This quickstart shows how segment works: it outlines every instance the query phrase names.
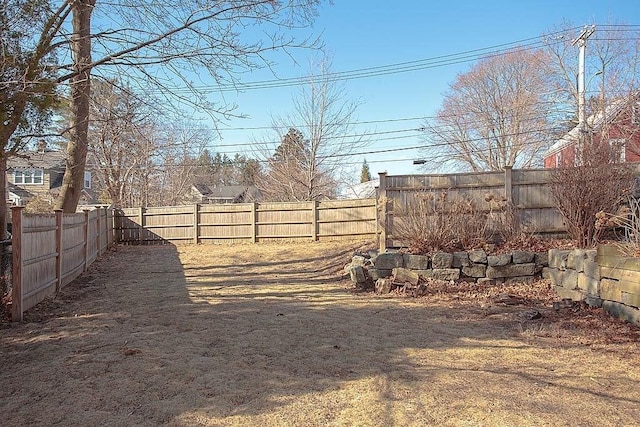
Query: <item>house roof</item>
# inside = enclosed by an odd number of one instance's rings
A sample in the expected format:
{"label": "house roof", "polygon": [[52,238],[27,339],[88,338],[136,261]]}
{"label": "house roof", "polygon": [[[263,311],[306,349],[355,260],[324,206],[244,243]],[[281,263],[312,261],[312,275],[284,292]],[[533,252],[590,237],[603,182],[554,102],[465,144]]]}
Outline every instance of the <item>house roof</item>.
{"label": "house roof", "polygon": [[[604,124],[613,122],[624,109],[637,100],[638,96],[637,94],[629,98],[622,98],[615,101],[605,108],[606,109],[590,116],[586,119],[587,129],[591,132],[599,132]],[[553,145],[545,152],[545,158],[560,151],[566,147],[574,144],[578,142],[581,131],[581,125],[578,124],[561,138],[555,141]]]}
{"label": "house roof", "polygon": [[344,198],[348,199],[371,198],[376,196],[376,188],[379,187],[379,179],[372,180],[357,184],[349,187],[344,190],[343,195]]}
{"label": "house roof", "polygon": [[7,160],[7,169],[32,168],[52,169],[57,168],[64,167],[66,157],[66,153],[59,151],[45,151],[43,152],[27,152],[23,153],[24,157],[12,157]]}
{"label": "house roof", "polygon": [[241,185],[219,186],[215,186],[202,183],[194,183],[193,188],[199,192],[204,198],[211,200],[228,200],[233,201],[242,196],[245,201],[252,198],[255,199],[257,195],[257,189],[252,186]]}
{"label": "house roof", "polygon": [[22,199],[27,199],[33,196],[30,192],[26,190],[11,183],[8,183],[8,190],[15,195]]}
{"label": "house roof", "polygon": [[206,194],[207,198],[214,199],[234,199],[238,196],[244,193],[250,187],[246,186],[235,185],[231,186],[222,186],[211,188],[209,193]]}

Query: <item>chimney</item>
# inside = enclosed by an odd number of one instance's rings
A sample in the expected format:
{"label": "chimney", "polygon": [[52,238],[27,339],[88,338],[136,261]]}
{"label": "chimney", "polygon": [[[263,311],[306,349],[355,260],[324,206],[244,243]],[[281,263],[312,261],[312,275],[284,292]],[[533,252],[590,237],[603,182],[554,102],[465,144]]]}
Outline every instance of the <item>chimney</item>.
{"label": "chimney", "polygon": [[37,146],[37,150],[39,153],[43,153],[45,152],[47,148],[47,144],[45,140],[43,139],[42,139],[38,141]]}

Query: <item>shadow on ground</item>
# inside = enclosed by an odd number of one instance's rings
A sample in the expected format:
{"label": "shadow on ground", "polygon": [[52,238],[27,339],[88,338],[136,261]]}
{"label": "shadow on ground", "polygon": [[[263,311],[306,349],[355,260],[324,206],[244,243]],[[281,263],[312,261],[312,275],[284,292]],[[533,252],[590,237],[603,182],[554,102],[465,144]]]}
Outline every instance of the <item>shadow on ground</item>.
{"label": "shadow on ground", "polygon": [[0,374],[0,409],[11,416],[12,425],[203,425],[268,423],[283,425],[317,424],[408,425],[502,421],[533,425],[542,423],[593,425],[602,421],[593,411],[608,411],[608,419],[624,424],[640,417],[639,365],[613,360],[611,355],[590,351],[587,345],[538,346],[520,336],[512,318],[471,313],[468,308],[431,305],[405,299],[373,298],[352,293],[337,273],[349,249],[325,246],[312,256],[295,254],[295,248],[278,252],[275,259],[255,260],[256,249],[223,249],[228,253],[216,255],[219,250],[203,247],[179,248],[165,246],[119,248],[69,287],[59,298],[27,314],[28,322],[0,330],[2,367]]}

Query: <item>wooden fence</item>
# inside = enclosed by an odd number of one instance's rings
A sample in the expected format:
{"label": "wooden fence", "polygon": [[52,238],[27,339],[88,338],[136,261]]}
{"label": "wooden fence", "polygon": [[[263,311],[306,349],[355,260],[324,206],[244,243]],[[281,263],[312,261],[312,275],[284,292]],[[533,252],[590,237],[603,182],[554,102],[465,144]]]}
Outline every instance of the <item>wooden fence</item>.
{"label": "wooden fence", "polygon": [[516,169],[506,168],[504,172],[487,172],[421,175],[409,175],[387,176],[385,172],[380,174],[379,196],[387,202],[381,205],[381,233],[380,244],[381,248],[403,245],[393,233],[394,221],[401,220],[403,209],[418,193],[428,191],[447,191],[448,197],[472,200],[480,209],[489,210],[489,205],[485,198],[490,194],[497,199],[502,199],[516,206],[520,222],[526,229],[539,234],[562,234],[566,231],[562,217],[557,209],[549,187],[552,169]]}
{"label": "wooden fence", "polygon": [[281,241],[304,241],[354,239],[375,239],[377,235],[376,199],[359,199],[310,202],[282,203],[200,204],[186,206],[123,209],[115,212],[116,236],[118,243],[141,244],[168,243],[227,243]]}
{"label": "wooden fence", "polygon": [[113,243],[113,213],[111,209],[101,208],[81,213],[67,214],[58,211],[54,214],[23,214],[23,207],[12,207],[12,321],[22,321],[24,311],[34,306],[46,297],[54,294],[81,274],[101,254]]}

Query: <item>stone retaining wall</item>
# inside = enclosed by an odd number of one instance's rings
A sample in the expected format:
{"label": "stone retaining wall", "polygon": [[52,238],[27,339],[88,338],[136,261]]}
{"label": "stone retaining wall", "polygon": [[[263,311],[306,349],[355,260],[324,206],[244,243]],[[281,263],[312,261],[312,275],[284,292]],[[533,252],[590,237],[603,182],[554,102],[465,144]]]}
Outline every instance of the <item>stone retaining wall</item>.
{"label": "stone retaining wall", "polygon": [[482,283],[504,283],[528,281],[540,276],[542,269],[547,266],[547,252],[537,253],[526,251],[513,251],[509,253],[493,255],[486,252],[482,249],[451,253],[439,252],[430,256],[406,254],[394,252],[386,252],[379,254],[375,252],[356,254],[345,269],[357,286],[365,289],[372,288],[377,280],[383,278],[394,277],[408,282],[415,281],[420,277],[444,280],[459,280],[476,281]]}
{"label": "stone retaining wall", "polygon": [[543,269],[543,277],[549,279],[554,289],[560,297],[578,301],[584,301],[591,306],[600,307],[611,314],[640,326],[640,258],[625,258],[614,246],[601,246],[597,249],[589,250],[580,249],[570,250],[561,250],[553,249],[549,251],[548,267]]}

